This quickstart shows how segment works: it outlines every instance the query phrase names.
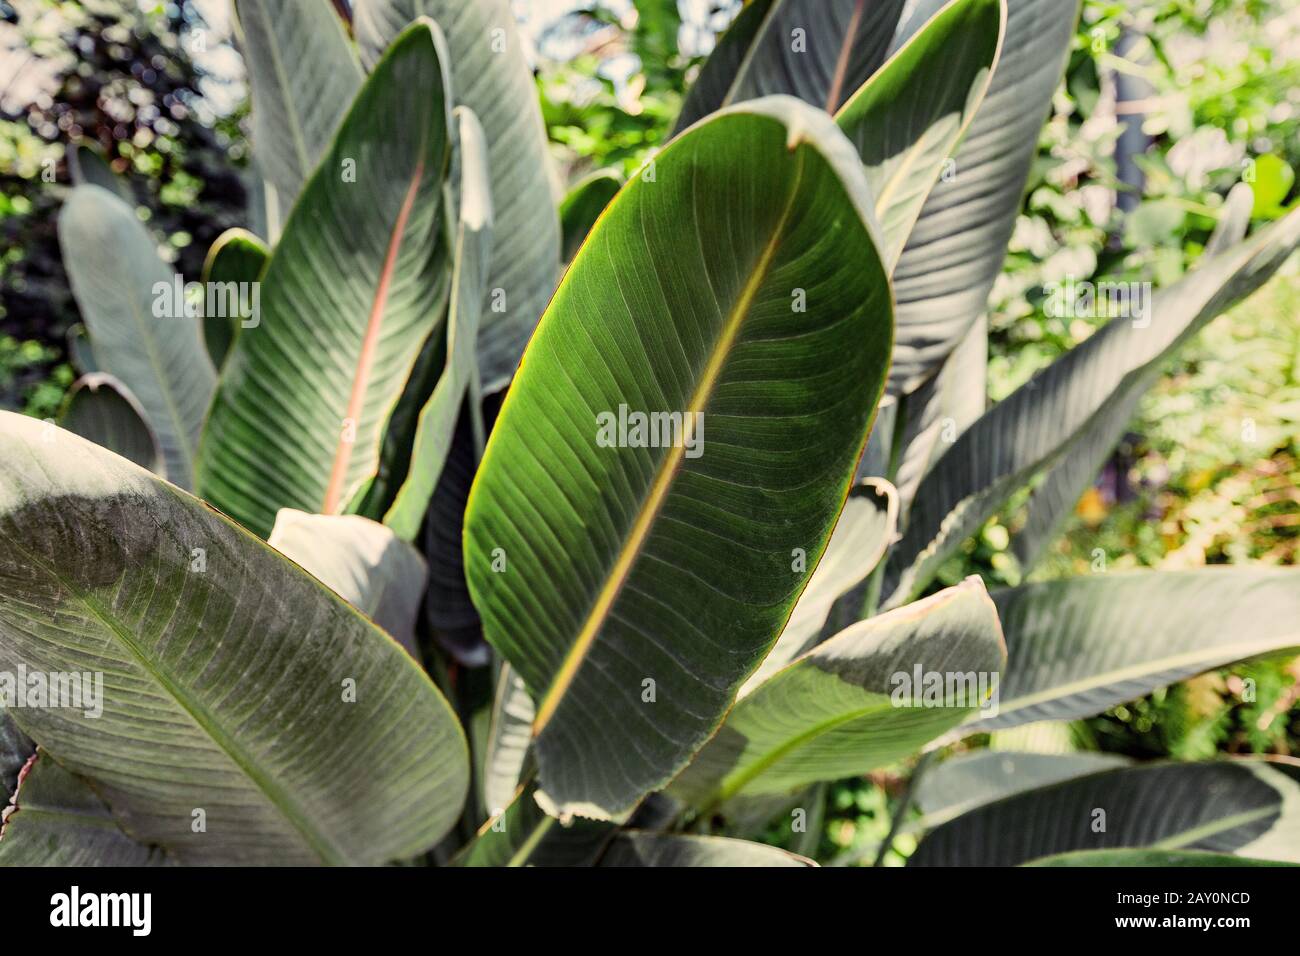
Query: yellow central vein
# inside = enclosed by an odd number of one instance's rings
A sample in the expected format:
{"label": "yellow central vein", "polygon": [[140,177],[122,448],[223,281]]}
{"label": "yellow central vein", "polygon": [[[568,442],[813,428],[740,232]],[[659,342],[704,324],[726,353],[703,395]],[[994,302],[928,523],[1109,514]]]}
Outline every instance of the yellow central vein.
{"label": "yellow central vein", "polygon": [[[603,585],[582,628],[539,704],[533,725],[533,735],[538,736],[553,716],[600,631],[668,496],[690,436],[684,433],[682,443],[670,446],[617,559]],[[783,211],[727,319],[683,418],[687,433],[693,426],[695,412],[702,412],[709,399],[774,258],[781,238],[787,226],[804,171],[804,154],[799,154],[792,186]],[[793,138],[787,147],[793,151],[798,143]]]}

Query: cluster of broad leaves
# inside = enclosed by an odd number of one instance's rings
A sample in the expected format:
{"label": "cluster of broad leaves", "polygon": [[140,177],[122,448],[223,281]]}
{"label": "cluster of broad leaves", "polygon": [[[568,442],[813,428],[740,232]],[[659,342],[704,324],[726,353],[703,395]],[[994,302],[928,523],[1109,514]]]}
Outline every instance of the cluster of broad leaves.
{"label": "cluster of broad leaves", "polygon": [[[1041,476],[1022,554],[1037,553],[1114,444],[1165,359],[1198,328],[1264,282],[1300,240],[1296,214],[1244,239],[1245,222],[1229,226],[1197,269],[1158,295],[1145,325],[1118,318],[1006,400],[985,411],[983,313],[1073,31],[1077,0],[759,0],[747,3],[695,80],[673,139],[629,182],[593,174],[557,202],[537,98],[507,0],[357,0],[350,24],[319,0],[236,0],[266,215],[213,244],[201,285],[186,287],[89,149],[58,222],[65,261],[85,324],[79,380],[59,423],[0,417],[0,670],[102,676],[102,713],[15,705],[0,714],[0,779],[8,801],[0,849],[3,864],[378,863],[419,859],[462,865],[807,865],[806,858],[735,837],[798,806],[817,783],[863,773],[974,732],[1095,713],[1207,668],[1300,645],[1300,589],[1293,571],[1248,567],[1094,576],[987,593],[978,578],[935,591],[936,570],[1011,495]],[[943,762],[917,793],[927,830],[916,863],[1188,864],[1296,858],[1300,770],[1286,760],[1138,766],[1097,757],[984,753]],[[602,415],[625,421],[627,411],[678,416],[679,440],[600,440]],[[466,705],[469,664],[493,677],[482,707]]]}

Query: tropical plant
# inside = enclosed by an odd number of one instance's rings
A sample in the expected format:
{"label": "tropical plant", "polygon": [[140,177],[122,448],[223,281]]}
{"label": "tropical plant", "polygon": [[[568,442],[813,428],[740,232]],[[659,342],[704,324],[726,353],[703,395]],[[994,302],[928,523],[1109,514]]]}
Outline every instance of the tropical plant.
{"label": "tropical plant", "polygon": [[[94,365],[55,423],[0,416],[0,668],[11,677],[0,727],[0,777],[11,800],[0,837],[0,862],[719,865],[806,865],[804,856],[741,839],[782,816],[801,834],[819,784],[895,763],[973,733],[1088,715],[1215,666],[1300,645],[1300,591],[1294,571],[1246,566],[1161,574],[1105,574],[987,593],[978,577],[936,590],[939,568],[1010,496],[1039,480],[1017,553],[1030,563],[1115,443],[1163,361],[1204,323],[1263,283],[1300,241],[1300,212],[1243,238],[1247,223],[1226,216],[1215,250],[1137,316],[1118,318],[986,412],[981,310],[1004,254],[1042,122],[1073,36],[1077,0],[923,0],[903,16],[902,0],[753,0],[695,79],[676,136],[612,196],[608,174],[581,182],[556,210],[537,102],[506,0],[358,0],[348,24],[323,0],[235,0],[252,82],[256,157],[269,196],[267,221],[217,240],[197,289],[169,273],[129,204],[90,180],[76,186],[61,212],[60,237]],[[917,863],[1055,863],[1292,861],[1300,768],[1284,759],[1131,766],[1074,755],[1008,760],[954,757],[918,783],[927,827]],[[50,697],[50,688],[81,691],[82,715]]]}

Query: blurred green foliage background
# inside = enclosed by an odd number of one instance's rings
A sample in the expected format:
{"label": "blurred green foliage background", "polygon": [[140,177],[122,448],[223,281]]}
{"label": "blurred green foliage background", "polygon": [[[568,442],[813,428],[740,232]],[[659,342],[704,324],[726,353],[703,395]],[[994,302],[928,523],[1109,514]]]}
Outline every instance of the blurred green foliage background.
{"label": "blurred green foliage background", "polygon": [[[1300,165],[1300,5],[1289,0],[1086,0],[1072,55],[1045,127],[1004,272],[990,297],[989,400],[997,401],[1105,321],[1047,316],[1044,285],[1063,278],[1169,283],[1196,263],[1230,189],[1241,180],[1252,186],[1256,222],[1271,220],[1296,203],[1295,171]],[[166,254],[188,278],[196,277],[209,242],[228,226],[246,224],[247,100],[222,1],[0,0],[0,406],[53,416],[73,378],[66,339],[78,321],[59,259],[54,221],[68,178],[63,148],[71,141],[90,140],[129,181],[142,217],[155,227]],[[1272,283],[1196,337],[1153,391],[1036,578],[1060,577],[1133,566],[1177,567],[1240,562],[1296,564],[1300,531],[1300,268],[1294,259]],[[539,0],[515,5],[533,45],[536,80],[557,163],[567,183],[600,168],[630,173],[665,140],[695,70],[739,7],[739,0]],[[1220,751],[1290,753],[1300,750],[1300,661],[1275,658],[1208,674],[1088,721],[1026,728],[974,742],[1012,750],[1100,749],[1140,757],[1198,758]],[[774,823],[769,840],[839,863],[871,863],[912,769],[899,767],[815,791],[806,833],[793,833],[788,819]],[[1020,581],[1007,541],[1022,517],[1023,498],[993,520],[941,576],[945,584],[979,572],[992,587]],[[914,844],[904,831],[882,863],[900,863]]]}

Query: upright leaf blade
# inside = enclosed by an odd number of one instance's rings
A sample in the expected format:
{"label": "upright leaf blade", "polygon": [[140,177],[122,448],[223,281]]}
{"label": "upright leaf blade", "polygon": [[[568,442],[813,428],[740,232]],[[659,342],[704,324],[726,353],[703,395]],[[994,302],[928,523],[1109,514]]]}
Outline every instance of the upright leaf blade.
{"label": "upright leaf blade", "polygon": [[488,146],[496,230],[478,348],[483,392],[496,392],[510,380],[526,343],[555,286],[560,266],[560,229],[552,195],[551,159],[534,81],[523,52],[509,0],[357,0],[352,21],[364,63],[373,65],[387,45],[405,26],[420,15],[434,19],[447,36],[455,103],[470,108],[483,125]]}
{"label": "upright leaf blade", "polygon": [[[677,125],[678,131],[714,110],[770,95],[791,95],[833,114],[883,63],[905,4],[902,0],[774,0],[769,4],[754,4],[759,9],[742,11],[733,27],[735,36],[720,43],[715,53],[718,63],[707,62],[688,99]],[[725,93],[717,99],[725,83]]]}
{"label": "upright leaf blade", "polygon": [[455,111],[459,132],[460,176],[460,201],[447,326],[446,361],[443,372],[417,420],[409,471],[383,521],[406,541],[413,540],[419,531],[449,453],[462,406],[476,408],[480,400],[475,352],[493,239],[493,221],[486,144],[481,126],[471,110],[460,106]]}
{"label": "upright leaf blade", "polygon": [[926,199],[985,96],[997,62],[1005,24],[1005,0],[952,0],[903,45],[835,114],[836,121],[859,149],[876,202],[887,262],[892,271]]}
{"label": "upright leaf blade", "polygon": [[333,8],[320,0],[235,0],[235,10],[242,29],[244,53],[250,80],[252,103],[253,144],[260,170],[275,189],[282,214],[287,214],[331,143],[364,78],[356,55]]}
{"label": "upright leaf blade", "polygon": [[204,347],[198,320],[186,315],[180,279],[159,259],[154,242],[129,205],[96,185],[74,187],[59,215],[59,236],[65,268],[93,344],[95,360],[102,370],[122,381],[139,401],[158,440],[169,480],[186,489],[192,486],[196,448],[215,383],[215,372]]}
{"label": "upright leaf blade", "polygon": [[[600,816],[624,815],[646,793],[668,781],[713,731],[741,682],[772,646],[805,582],[790,570],[792,549],[801,547],[815,568],[843,502],[873,414],[890,338],[890,295],[870,223],[869,201],[860,162],[828,116],[783,96],[732,109],[678,138],[657,156],[654,182],[634,178],[606,210],[569,270],[530,345],[489,443],[466,513],[466,572],[488,638],[520,674],[539,705],[535,729],[543,795],[560,811]],[[635,411],[679,427],[667,442],[619,436],[618,418]]]}
{"label": "upright leaf blade", "polygon": [[202,441],[199,482],[201,495],[260,535],[268,534],[280,507],[335,514],[376,468],[383,427],[422,346],[435,327],[445,289],[445,271],[437,221],[449,151],[443,44],[435,26],[422,20],[396,41],[358,96],[325,159],[305,187],[262,278],[261,326],[240,336],[227,362]]}
{"label": "upright leaf blade", "polygon": [[[11,712],[22,729],[68,770],[93,782],[125,831],[141,841],[159,845],[182,862],[303,864],[321,862],[375,864],[420,853],[442,837],[458,815],[470,777],[464,739],[451,709],[419,667],[390,638],[300,569],[201,501],[61,429],[52,443],[42,440],[43,422],[0,412],[0,669],[64,673],[98,671],[106,675],[97,719],[66,708],[20,708]],[[196,808],[202,810],[207,829],[195,832]]]}
{"label": "upright leaf blade", "polygon": [[780,0],[754,0],[744,4],[701,67],[698,76],[687,93],[673,131],[674,135],[727,105],[729,95],[738,73],[742,67],[772,8]]}
{"label": "upright leaf blade", "polygon": [[[891,394],[914,390],[953,349],[985,308],[987,297],[1001,268],[1038,142],[1038,135],[1066,62],[1079,10],[1079,0],[1008,0],[1008,17],[999,63],[987,92],[954,157],[954,175],[939,182],[929,194],[893,275],[897,302],[898,332],[889,386]],[[943,0],[921,0],[900,30],[894,46],[900,46],[943,5]]]}

